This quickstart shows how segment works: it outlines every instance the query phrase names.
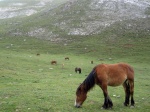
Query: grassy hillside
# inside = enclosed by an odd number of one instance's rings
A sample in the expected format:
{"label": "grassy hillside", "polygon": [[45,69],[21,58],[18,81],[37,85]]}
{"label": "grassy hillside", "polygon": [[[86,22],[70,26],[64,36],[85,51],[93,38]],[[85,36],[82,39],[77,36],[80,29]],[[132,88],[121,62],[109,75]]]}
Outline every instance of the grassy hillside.
{"label": "grassy hillside", "polygon": [[[130,111],[134,111],[141,112],[139,111],[149,112],[150,108],[149,107],[150,103],[149,92],[149,77],[150,69],[149,65],[150,63],[149,54],[150,56],[149,47],[149,38],[144,38],[126,37],[118,38],[114,36],[114,39],[108,37],[107,33],[102,35],[95,36],[77,37],[68,37],[75,41],[67,43],[59,42],[61,43],[54,43],[50,41],[41,40],[33,38],[25,37],[8,37],[8,36],[1,38],[0,43],[0,63],[0,80],[1,86],[0,97],[1,101],[0,105],[0,109],[2,112],[9,111],[17,111],[22,112],[31,111],[31,112],[35,111],[54,112],[59,111],[63,112],[76,111],[82,112],[101,111],[100,109],[103,102],[103,96],[102,92],[98,86],[97,86],[92,90],[88,93],[88,97],[84,104],[82,108],[78,109],[74,107],[75,92],[80,83],[85,79],[94,66],[100,63],[111,63],[124,62],[128,63],[134,67],[135,73],[135,108],[131,109],[123,106],[124,98],[124,92],[122,87],[111,88],[111,87],[108,88],[110,97],[111,97],[114,104],[113,110],[106,110],[109,111],[122,111],[126,112]],[[82,74],[77,74],[73,71],[75,67],[82,67]],[[55,60],[59,63],[56,65],[51,65],[50,62],[51,60]],[[67,56],[71,59],[68,61],[63,59]],[[90,60],[94,60],[94,64],[90,64]],[[36,56],[38,52],[40,55]],[[115,95],[120,97],[114,97]],[[64,67],[61,66],[64,64]]]}

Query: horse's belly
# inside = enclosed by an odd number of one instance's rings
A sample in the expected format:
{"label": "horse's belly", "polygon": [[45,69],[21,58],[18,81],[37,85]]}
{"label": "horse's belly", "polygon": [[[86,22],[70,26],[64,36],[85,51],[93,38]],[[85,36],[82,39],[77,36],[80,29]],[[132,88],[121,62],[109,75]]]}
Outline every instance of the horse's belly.
{"label": "horse's belly", "polygon": [[121,85],[125,82],[126,78],[113,78],[108,80],[108,85],[111,86],[120,86]]}
{"label": "horse's belly", "polygon": [[115,86],[113,87],[117,86],[119,86],[124,83],[116,83],[110,82],[109,81],[108,86]]}

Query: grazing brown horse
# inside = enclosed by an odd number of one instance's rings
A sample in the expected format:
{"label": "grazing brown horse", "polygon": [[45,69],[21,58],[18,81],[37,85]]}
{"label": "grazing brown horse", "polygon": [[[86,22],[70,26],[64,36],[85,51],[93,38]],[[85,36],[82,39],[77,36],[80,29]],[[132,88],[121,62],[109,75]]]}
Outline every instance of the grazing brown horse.
{"label": "grazing brown horse", "polygon": [[111,99],[110,98],[108,94],[107,87],[108,86],[114,86],[112,87],[118,86],[122,84],[124,88],[125,92],[125,100],[124,105],[127,106],[129,105],[130,99],[130,95],[131,97],[131,106],[134,106],[134,100],[133,96],[134,92],[134,72],[133,68],[129,65],[124,63],[120,63],[116,64],[102,64],[95,66],[91,72],[79,87],[77,88],[76,93],[75,107],[81,107],[81,106],[86,99],[87,97],[87,93],[90,89],[94,87],[95,84],[99,85],[103,92],[104,96],[104,103],[102,107],[103,108],[105,109],[112,108],[113,104]]}
{"label": "grazing brown horse", "polygon": [[65,57],[65,60],[69,60],[69,57]]}
{"label": "grazing brown horse", "polygon": [[57,64],[57,61],[53,61],[55,60],[51,61],[51,63],[52,65]]}
{"label": "grazing brown horse", "polygon": [[39,52],[38,54],[37,52],[37,56],[40,56]]}
{"label": "grazing brown horse", "polygon": [[77,72],[78,70],[80,75],[81,73],[81,68],[76,67],[75,70],[76,74]]}

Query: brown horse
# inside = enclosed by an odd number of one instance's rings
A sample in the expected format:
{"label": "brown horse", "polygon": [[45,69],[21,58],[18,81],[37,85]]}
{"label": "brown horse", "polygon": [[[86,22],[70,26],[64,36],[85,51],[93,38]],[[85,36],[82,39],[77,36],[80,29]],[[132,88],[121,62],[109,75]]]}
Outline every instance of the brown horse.
{"label": "brown horse", "polygon": [[38,54],[37,52],[37,56],[40,56],[39,52]]}
{"label": "brown horse", "polygon": [[65,57],[65,60],[69,60],[69,57]]}
{"label": "brown horse", "polygon": [[122,84],[124,88],[125,92],[125,100],[124,105],[127,106],[129,105],[130,97],[131,95],[131,106],[134,106],[134,100],[133,96],[134,92],[134,72],[133,68],[129,65],[124,63],[121,63],[117,64],[102,64],[98,65],[95,67],[93,69],[86,79],[85,79],[81,85],[77,88],[76,93],[75,107],[81,107],[81,106],[86,99],[87,97],[87,93],[90,89],[94,87],[95,84],[99,85],[103,92],[104,96],[104,103],[102,107],[103,108],[105,109],[112,108],[113,104],[111,99],[110,98],[108,94],[107,87],[108,86],[114,86],[112,87],[118,86]]}
{"label": "brown horse", "polygon": [[81,68],[76,67],[75,70],[76,74],[79,70],[79,74],[81,74]]}
{"label": "brown horse", "polygon": [[57,64],[57,61],[53,61],[55,60],[51,61],[51,63],[52,65]]}

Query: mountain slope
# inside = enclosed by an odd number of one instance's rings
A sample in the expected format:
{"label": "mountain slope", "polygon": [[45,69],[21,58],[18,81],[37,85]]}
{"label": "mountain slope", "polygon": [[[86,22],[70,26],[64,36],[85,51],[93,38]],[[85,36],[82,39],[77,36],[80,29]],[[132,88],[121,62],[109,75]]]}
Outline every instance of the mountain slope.
{"label": "mountain slope", "polygon": [[[38,13],[23,19],[21,21],[16,19],[15,22],[10,25],[14,28],[9,30],[10,34],[15,36],[19,35],[23,35],[44,39],[54,41],[60,41],[65,39],[64,37],[68,35],[88,35],[99,34],[106,30],[108,28],[113,26],[115,28],[120,27],[119,30],[121,32],[131,31],[135,34],[141,32],[141,31],[145,34],[149,34],[150,28],[150,20],[149,22],[150,14],[150,1],[148,0],[81,0],[71,0],[67,2],[52,9],[50,4],[45,6],[45,9]],[[113,25],[116,24],[120,26]],[[124,35],[126,34],[122,34],[120,35]]]}
{"label": "mountain slope", "polygon": [[91,34],[100,33],[104,29],[109,26],[118,21],[131,20],[131,19],[144,18],[149,17],[149,15],[145,14],[145,11],[149,5],[150,4],[146,2],[144,5],[144,1],[142,2],[136,1],[138,2],[133,1],[133,3],[126,0],[86,0],[80,1],[78,0],[78,1],[65,5],[62,9],[59,15],[56,16],[56,20],[58,18],[59,23],[56,23],[61,29],[67,31],[68,34],[75,35],[87,35]]}
{"label": "mountain slope", "polygon": [[59,6],[59,5],[64,3],[69,0],[60,0],[62,1],[58,0],[31,0],[33,1],[29,0],[20,0],[22,1],[14,0],[0,0],[0,19],[5,19],[17,17],[23,17],[30,16],[39,12],[45,9],[48,4],[51,8],[52,10],[55,7]]}

